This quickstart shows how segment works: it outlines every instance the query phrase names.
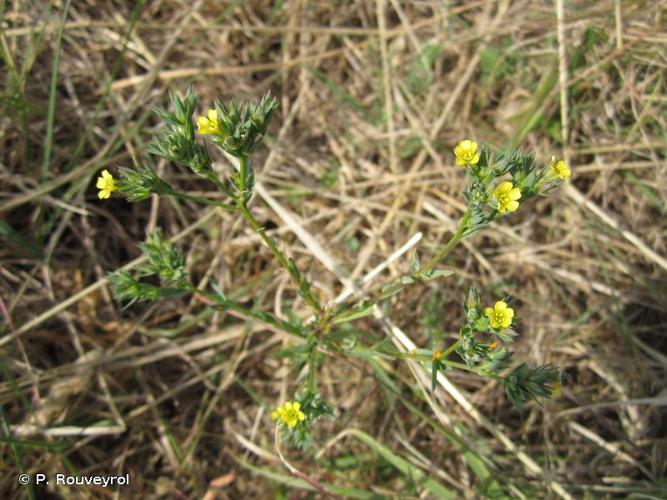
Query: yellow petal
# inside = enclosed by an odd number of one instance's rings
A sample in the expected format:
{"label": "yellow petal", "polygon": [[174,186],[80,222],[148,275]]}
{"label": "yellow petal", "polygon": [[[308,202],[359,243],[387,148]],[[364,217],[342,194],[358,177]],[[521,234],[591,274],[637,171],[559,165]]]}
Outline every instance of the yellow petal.
{"label": "yellow petal", "polygon": [[494,313],[494,309],[490,307],[486,307],[485,310],[485,314],[489,317],[493,317]]}
{"label": "yellow petal", "polygon": [[562,178],[566,178],[570,177],[571,173],[570,169],[569,169],[565,163],[565,162],[561,161],[558,165],[559,172]]}
{"label": "yellow petal", "polygon": [[208,119],[212,122],[217,122],[218,120],[217,113],[216,109],[209,109],[207,113],[207,115]]}
{"label": "yellow petal", "polygon": [[96,188],[100,189],[104,189],[106,185],[106,180],[101,177],[100,176],[97,180],[96,184]]}
{"label": "yellow petal", "polygon": [[110,197],[111,193],[110,191],[106,190],[102,190],[98,193],[98,197],[101,199],[106,199]]}
{"label": "yellow petal", "polygon": [[519,206],[519,202],[515,201],[511,201],[507,203],[506,207],[508,211],[513,212],[517,210]]}
{"label": "yellow petal", "polygon": [[517,200],[521,198],[521,193],[520,189],[516,188],[513,188],[509,193],[509,197],[511,201]]}
{"label": "yellow petal", "polygon": [[299,411],[301,407],[299,402],[295,402],[291,404],[293,405],[292,406],[293,410],[298,411]]}
{"label": "yellow petal", "polygon": [[203,134],[208,134],[209,132],[210,124],[209,119],[203,116],[199,116],[197,120],[197,124],[198,126],[199,132]]}
{"label": "yellow petal", "polygon": [[495,304],[494,308],[496,312],[504,312],[507,308],[507,304],[503,301],[497,301]]}

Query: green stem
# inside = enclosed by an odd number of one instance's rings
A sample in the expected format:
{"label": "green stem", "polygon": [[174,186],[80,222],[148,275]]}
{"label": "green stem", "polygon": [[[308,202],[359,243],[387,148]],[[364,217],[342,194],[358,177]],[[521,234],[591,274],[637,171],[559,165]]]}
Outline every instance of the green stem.
{"label": "green stem", "polygon": [[[499,381],[503,380],[501,376],[494,373],[483,370],[479,368],[472,368],[464,363],[446,360],[443,352],[443,359],[440,360],[440,363],[449,367],[463,370],[474,373],[483,377],[488,377]],[[423,362],[428,362],[432,361],[432,357],[419,354],[401,353],[397,355],[396,353],[382,353],[394,359],[403,359],[408,358]]]}
{"label": "green stem", "polygon": [[167,194],[176,198],[212,206],[216,206],[225,210],[231,211],[237,208],[233,205],[199,196],[192,195],[182,192],[172,190]]}
{"label": "green stem", "polygon": [[234,195],[228,186],[224,182],[220,180],[214,172],[210,172],[204,177],[208,180],[214,184],[219,188],[226,194],[231,197],[234,197]]}
{"label": "green stem", "polygon": [[[279,248],[273,239],[267,235],[264,228],[256,219],[250,211],[240,195],[237,201],[237,208],[252,228],[260,237],[269,249],[278,260],[281,265],[289,274],[292,279],[301,291],[305,279],[291,266],[287,258]],[[303,297],[313,310],[315,314],[319,317],[323,311],[323,308],[319,301],[309,289],[303,295]]]}
{"label": "green stem", "polygon": [[446,359],[451,353],[457,349],[462,342],[462,341],[463,340],[459,339],[446,349],[442,353],[442,358]]}
{"label": "green stem", "polygon": [[[468,209],[462,217],[455,233],[447,243],[441,247],[434,257],[430,259],[426,265],[418,271],[420,275],[426,275],[443,259],[447,256],[452,249],[463,239],[463,235],[467,228],[471,213]],[[376,304],[381,300],[399,292],[403,287],[402,278],[398,278],[383,287],[379,290],[367,296],[369,303]],[[335,319],[345,312],[347,305],[341,304],[336,310]]]}
{"label": "green stem", "polygon": [[316,393],[316,358],[315,360],[316,354],[316,347],[314,346],[309,354],[308,367],[308,391],[312,393]]}
{"label": "green stem", "polygon": [[248,156],[243,156],[239,158],[239,177],[240,185],[239,183],[240,190],[240,194],[241,198],[245,199],[245,192],[247,188],[246,183],[247,170],[248,166],[247,164],[248,160]]}
{"label": "green stem", "polygon": [[456,231],[449,241],[440,249],[420,271],[420,272],[425,274],[429,272],[442,260],[446,257],[455,246],[459,243],[463,236],[463,234],[467,228],[468,223],[471,213],[468,209],[464,214],[459,223],[459,225]]}
{"label": "green stem", "polygon": [[459,369],[471,372],[483,377],[491,378],[497,381],[500,381],[504,378],[494,373],[483,370],[479,368],[473,368],[469,367],[464,363],[460,363],[446,360],[441,362],[450,367]]}
{"label": "green stem", "polygon": [[266,312],[257,312],[239,305],[232,301],[222,298],[216,294],[202,290],[194,286],[190,286],[188,290],[193,293],[196,293],[215,303],[216,306],[235,311],[243,315],[274,327],[279,330],[286,332],[299,337],[303,339],[307,336],[295,326],[280,319]]}

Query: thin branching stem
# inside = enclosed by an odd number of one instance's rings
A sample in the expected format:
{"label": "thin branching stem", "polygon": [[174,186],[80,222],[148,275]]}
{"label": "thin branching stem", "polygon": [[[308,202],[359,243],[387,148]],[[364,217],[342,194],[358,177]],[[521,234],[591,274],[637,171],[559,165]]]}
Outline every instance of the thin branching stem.
{"label": "thin branching stem", "polygon": [[464,214],[459,223],[457,230],[451,238],[430,260],[420,271],[424,274],[429,272],[450,253],[453,248],[460,242],[467,227],[471,214],[469,208]]}
{"label": "thin branching stem", "polygon": [[[287,258],[284,254],[278,247],[276,243],[271,237],[267,235],[265,229],[257,220],[247,206],[241,195],[237,200],[237,204],[238,210],[251,227],[259,236],[289,274],[292,279],[301,291],[303,288],[304,279],[290,264]],[[310,306],[317,317],[320,317],[324,310],[318,298],[313,294],[311,290],[305,290],[302,296]]]}
{"label": "thin branching stem", "polygon": [[224,182],[213,172],[210,172],[204,177],[208,180],[214,184],[219,188],[226,194],[231,197],[235,197],[231,190],[229,186]]}
{"label": "thin branching stem", "polygon": [[239,175],[240,189],[241,195],[240,193],[241,198],[245,199],[245,193],[247,188],[246,181],[247,172],[248,164],[248,157],[243,156],[239,158]]}
{"label": "thin branching stem", "polygon": [[[439,361],[439,363],[448,367],[462,370],[474,373],[483,377],[487,377],[492,378],[498,381],[502,380],[501,376],[483,369],[469,366],[464,363],[462,363],[445,359],[445,355],[444,352],[442,357]],[[385,352],[385,354],[396,359],[403,359],[407,358],[419,361],[428,362],[432,360],[432,357],[423,354],[403,353],[393,353]],[[457,346],[459,343],[458,341],[449,348]]]}
{"label": "thin branching stem", "polygon": [[308,391],[312,393],[316,393],[316,355],[317,351],[314,347],[309,354],[308,365]]}
{"label": "thin branching stem", "polygon": [[172,191],[167,194],[176,198],[177,198],[207,205],[211,206],[215,206],[228,211],[232,211],[236,209],[234,205],[214,200],[204,197],[192,195],[182,192],[172,190]]}
{"label": "thin branching stem", "polygon": [[445,359],[453,352],[459,347],[463,340],[459,339],[446,349],[442,352],[442,358]]}
{"label": "thin branching stem", "polygon": [[273,327],[281,331],[297,336],[302,339],[306,337],[306,334],[300,331],[298,327],[278,318],[271,314],[266,312],[259,312],[249,309],[229,300],[224,300],[217,294],[203,290],[192,285],[187,288],[192,293],[198,295],[202,298],[210,305],[223,307],[230,310],[235,311],[247,317],[257,320]]}

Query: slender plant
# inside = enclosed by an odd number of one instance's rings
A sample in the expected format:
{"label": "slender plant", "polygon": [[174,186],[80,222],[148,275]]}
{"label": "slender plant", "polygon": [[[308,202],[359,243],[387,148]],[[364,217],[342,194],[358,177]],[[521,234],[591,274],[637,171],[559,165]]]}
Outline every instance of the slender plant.
{"label": "slender plant", "polygon": [[[533,197],[544,195],[571,175],[566,164],[553,158],[548,165],[537,165],[533,154],[518,150],[499,155],[471,140],[463,140],[453,150],[456,163],[467,172],[468,184],[464,194],[467,206],[453,235],[422,265],[416,252],[407,272],[398,279],[384,284],[363,298],[334,305],[323,301],[309,279],[285,253],[254,216],[250,204],[253,194],[255,174],[251,156],[263,138],[278,103],[268,93],[258,103],[226,104],[216,101],[214,107],[193,121],[198,99],[191,89],[182,97],[171,93],[171,110],[156,110],[164,125],[160,134],[150,142],[149,152],[190,170],[208,181],[221,191],[225,201],[179,191],[150,168],[120,169],[118,179],[105,169],[97,181],[99,199],[109,199],[115,191],[131,202],[144,201],[153,194],[178,198],[237,213],[261,239],[291,279],[298,294],[312,311],[312,320],[302,321],[292,314],[287,322],[270,313],[253,311],[234,301],[217,286],[205,289],[198,288],[186,273],[183,253],[157,230],[138,246],[146,260],[131,272],[120,270],[108,275],[116,299],[129,305],[141,301],[154,301],[164,297],[195,295],[215,309],[237,311],[297,337],[299,342],[286,352],[296,371],[305,369],[307,375],[304,385],[293,398],[277,407],[271,414],[282,434],[295,446],[304,447],[311,443],[311,427],[316,420],[334,414],[320,394],[317,385],[318,370],[325,355],[355,355],[373,348],[379,355],[422,362],[431,371],[434,391],[438,372],[453,369],[464,370],[499,381],[513,405],[520,406],[530,400],[553,397],[560,389],[561,372],[550,364],[531,368],[525,363],[513,364],[511,348],[516,332],[513,327],[516,321],[510,298],[505,297],[485,305],[478,291],[471,287],[464,295],[462,302],[464,324],[455,343],[433,351],[422,349],[408,354],[375,346],[363,346],[363,339],[351,339],[345,324],[370,315],[374,306],[414,284],[448,276],[452,272],[437,267],[460,242],[490,225],[497,219],[515,211]],[[207,144],[197,140],[197,135],[206,136],[210,143],[235,160],[232,171],[224,178],[214,172]]]}

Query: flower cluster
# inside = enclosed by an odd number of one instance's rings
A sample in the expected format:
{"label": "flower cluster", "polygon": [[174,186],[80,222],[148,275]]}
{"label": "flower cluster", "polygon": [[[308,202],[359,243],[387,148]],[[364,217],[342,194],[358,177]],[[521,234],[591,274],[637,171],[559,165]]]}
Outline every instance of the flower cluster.
{"label": "flower cluster", "polygon": [[[216,100],[214,109],[208,109],[206,115],[197,117],[197,130],[200,135],[211,136],[214,143],[224,151],[240,159],[243,168],[230,176],[230,181],[237,189],[238,195],[246,202],[251,198],[254,181],[254,175],[248,156],[264,136],[277,102],[267,93],[258,104],[246,103],[239,106],[233,101],[228,107]],[[183,98],[170,92],[171,110],[155,110],[165,125],[160,134],[149,143],[148,152],[182,166],[189,168],[195,173],[208,179],[230,196],[234,196],[230,187],[220,180],[212,171],[212,160],[205,145],[197,143],[193,116],[198,100],[191,88]],[[131,202],[144,200],[152,194],[178,196],[192,199],[176,192],[149,167],[144,166],[134,169],[121,169],[121,178],[119,182],[107,170],[103,171],[96,184],[99,198],[106,199],[114,192],[119,191]]]}
{"label": "flower cluster", "polygon": [[[219,101],[215,101],[215,108],[208,110],[205,116],[199,116],[197,120],[199,134],[212,137],[212,142],[229,155],[236,157],[239,161],[238,171],[232,174],[229,180],[236,190],[237,201],[246,204],[252,196],[254,184],[254,172],[249,157],[258,143],[262,140],[265,134],[273,113],[277,106],[277,102],[268,92],[258,104],[250,103],[245,103],[239,106],[233,100],[228,107]],[[233,196],[231,191],[226,192]]]}
{"label": "flower cluster", "polygon": [[327,403],[322,399],[320,394],[314,390],[308,389],[305,393],[299,396],[293,401],[289,401],[284,403],[272,412],[271,417],[280,427],[283,433],[283,437],[292,443],[292,445],[299,448],[306,449],[312,446],[311,425],[319,419],[332,416],[333,412]]}
{"label": "flower cluster", "polygon": [[277,107],[277,102],[270,94],[266,94],[258,104],[250,103],[245,103],[239,106],[233,100],[228,107],[219,101],[215,101],[215,109],[208,109],[206,116],[200,116],[197,121],[200,134],[213,136],[213,142],[226,152],[238,158],[245,158],[251,154],[257,144],[261,141],[265,134],[273,113]]}
{"label": "flower cluster", "polygon": [[463,235],[467,237],[485,227],[497,217],[517,211],[520,204],[535,196],[544,194],[560,182],[568,179],[571,173],[564,161],[552,159],[549,166],[543,167],[536,165],[533,154],[527,154],[517,151],[494,158],[488,149],[482,148],[474,141],[467,139],[460,142],[454,149],[456,165],[464,166],[468,172],[469,182],[465,194],[469,207],[469,215],[466,220]]}
{"label": "flower cluster", "polygon": [[192,117],[197,105],[197,98],[193,91],[189,90],[183,99],[175,94],[169,94],[172,105],[172,111],[162,110],[155,110],[166,125],[160,135],[155,138],[149,145],[148,149],[150,153],[191,169],[195,173],[202,176],[207,176],[211,173],[212,161],[206,147],[195,141],[195,132]]}
{"label": "flower cluster", "polygon": [[[514,316],[514,310],[503,300],[496,301],[493,307],[482,308],[480,296],[475,288],[471,288],[468,293],[463,305],[466,322],[459,332],[461,341],[457,352],[464,360],[468,366],[473,367],[486,360],[491,352],[495,352],[496,357],[506,349],[498,344],[510,344],[516,334],[512,327]],[[488,340],[478,340],[478,334],[488,337]]]}
{"label": "flower cluster", "polygon": [[448,368],[446,354],[453,350],[464,360],[469,369],[481,375],[490,376],[501,381],[510,400],[515,406],[520,406],[528,400],[540,397],[553,397],[560,389],[560,372],[548,364],[531,369],[522,363],[505,376],[500,375],[510,366],[512,354],[508,347],[516,333],[512,328],[514,317],[514,311],[505,300],[499,300],[491,307],[482,308],[480,297],[475,289],[471,288],[463,302],[463,306],[466,322],[459,332],[459,340],[445,352],[435,351],[432,356],[432,374],[434,386],[437,372]]}

